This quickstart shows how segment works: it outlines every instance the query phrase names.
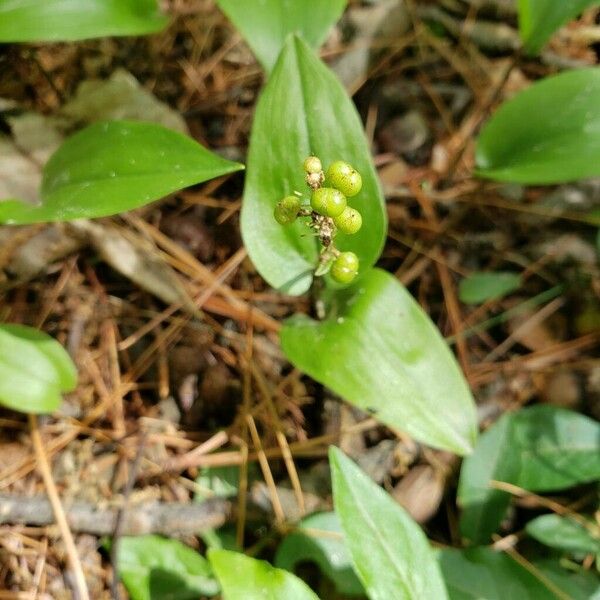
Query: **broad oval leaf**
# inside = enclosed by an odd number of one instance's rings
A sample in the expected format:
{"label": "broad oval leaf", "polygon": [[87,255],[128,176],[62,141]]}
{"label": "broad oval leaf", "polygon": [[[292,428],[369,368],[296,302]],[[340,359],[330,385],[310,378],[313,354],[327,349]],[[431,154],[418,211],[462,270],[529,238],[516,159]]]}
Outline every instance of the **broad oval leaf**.
{"label": "broad oval leaf", "polygon": [[459,297],[462,302],[469,304],[480,304],[492,300],[499,299],[516,290],[520,287],[521,283],[520,274],[511,272],[477,272],[471,274],[460,282],[459,289]]}
{"label": "broad oval leaf", "polygon": [[600,175],[600,68],[587,68],[566,72],[537,82],[501,106],[484,127],[478,140],[476,152],[477,174],[486,178],[530,184],[552,184]]}
{"label": "broad oval leaf", "polygon": [[451,352],[432,322],[402,285],[391,275],[379,269],[372,269],[363,275],[355,285],[337,293],[328,318],[321,322],[299,315],[287,321],[280,334],[282,350],[294,365],[341,396],[350,403],[374,414],[377,419],[391,427],[403,430],[424,443],[460,454],[469,453],[477,433],[476,414],[471,394]]}
{"label": "broad oval leaf", "polygon": [[520,34],[527,54],[537,54],[555,31],[572,19],[576,17],[586,8],[599,4],[598,0],[518,0],[519,24]]}
{"label": "broad oval leaf", "polygon": [[73,135],[55,152],[44,168],[41,193],[42,203],[38,206],[11,200],[0,202],[0,223],[15,224],[103,217],[140,207],[182,188],[242,169],[242,165],[228,161],[210,152],[190,138],[157,124],[131,121],[110,121],[94,124]]}
{"label": "broad oval leaf", "polygon": [[13,324],[0,324],[0,405],[22,412],[35,413],[47,413],[56,410],[62,401],[61,393],[73,390],[77,382],[77,374],[75,366],[65,349],[55,340],[46,334],[30,327]]}
{"label": "broad oval leaf", "polygon": [[555,585],[542,576],[541,580],[506,554],[484,547],[464,550],[450,549],[442,550],[439,554],[439,561],[451,600],[505,600],[511,598],[522,600],[556,600],[557,596],[549,588],[557,589]]}
{"label": "broad oval leaf", "polygon": [[573,553],[600,554],[600,530],[597,524],[590,521],[587,526],[569,517],[565,517],[555,514],[548,514],[536,518],[528,522],[526,526],[526,532],[538,541],[547,546]]}
{"label": "broad oval leaf", "polygon": [[242,34],[267,73],[271,71],[289,34],[294,33],[300,34],[316,50],[323,42],[328,32],[341,15],[348,0],[265,0],[251,2],[236,0],[217,0],[217,4]]}
{"label": "broad oval leaf", "polygon": [[600,423],[576,412],[547,405],[538,405],[512,414],[512,447],[509,451],[517,450],[520,455],[520,471],[515,484],[530,491],[537,492],[549,492],[568,488],[578,484],[600,479]]}
{"label": "broad oval leaf", "polygon": [[458,491],[458,501],[463,510],[460,521],[461,533],[473,543],[485,543],[500,524],[510,501],[510,494],[493,488],[492,481],[502,481],[513,484],[533,492],[544,492],[564,489],[582,483],[593,481],[600,478],[600,424],[578,413],[546,405],[536,405],[511,414],[506,414],[480,437],[473,454],[465,459],[461,469]]}
{"label": "broad oval leaf", "polygon": [[211,596],[219,593],[219,586],[213,575],[209,562],[196,551],[177,540],[164,538],[157,535],[145,535],[134,537],[124,537],[119,540],[117,567],[120,577],[132,600],[167,600],[175,598],[179,600],[195,600],[201,596]]}
{"label": "broad oval leaf", "polygon": [[0,42],[28,42],[69,41],[108,36],[121,36],[142,35],[156,32],[166,26],[168,19],[159,12],[157,0],[0,0]]}
{"label": "broad oval leaf", "polygon": [[275,566],[292,571],[298,563],[313,562],[317,564],[322,572],[333,582],[338,592],[343,595],[364,596],[364,590],[353,570],[350,556],[343,535],[338,516],[335,512],[324,512],[311,515],[303,519],[291,533],[287,535],[278,547],[274,562]]}
{"label": "broad oval leaf", "polygon": [[248,166],[241,217],[242,236],[251,259],[262,276],[270,285],[287,293],[297,295],[306,292],[310,286],[318,255],[317,242],[301,219],[287,228],[280,225],[273,218],[273,208],[281,198],[296,191],[308,193],[303,171],[303,161],[310,153],[319,156],[325,167],[335,160],[341,159],[350,163],[362,174],[363,190],[349,202],[362,213],[364,227],[354,236],[337,235],[336,244],[341,250],[352,250],[358,255],[363,270],[373,264],[379,256],[385,239],[386,219],[382,195],[358,114],[340,83],[333,74],[301,39],[290,36],[258,103],[249,147]]}
{"label": "broad oval leaf", "polygon": [[438,565],[424,533],[403,508],[337,448],[331,447],[329,453],[335,509],[339,517],[345,535],[346,543],[352,557],[357,575],[362,582],[371,600],[401,600],[430,599],[443,600],[448,597]]}
{"label": "broad oval leaf", "polygon": [[241,553],[225,550],[210,549],[207,554],[213,569],[221,584],[224,600],[279,600],[283,599],[296,600],[318,600],[318,598],[304,582],[293,574],[282,569],[275,568],[265,561],[254,559]]}

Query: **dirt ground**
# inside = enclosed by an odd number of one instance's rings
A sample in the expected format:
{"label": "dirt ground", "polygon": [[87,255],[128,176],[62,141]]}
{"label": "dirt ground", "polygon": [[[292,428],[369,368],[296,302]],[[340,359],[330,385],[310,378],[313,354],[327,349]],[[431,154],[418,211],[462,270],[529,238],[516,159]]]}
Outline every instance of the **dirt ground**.
{"label": "dirt ground", "polygon": [[[245,255],[238,224],[244,174],[236,174],[183,191],[135,212],[80,225],[45,225],[0,229],[0,319],[41,327],[66,346],[79,367],[79,385],[52,417],[30,418],[0,409],[0,599],[72,598],[72,575],[65,565],[68,549],[43,499],[49,491],[38,466],[41,456],[70,520],[92,598],[110,598],[114,569],[101,538],[112,535],[114,515],[122,515],[121,534],[160,532],[202,549],[198,531],[226,523],[241,546],[268,560],[282,535],[304,513],[332,507],[326,457],[328,444],[337,443],[405,506],[437,543],[458,542],[455,496],[458,458],[423,446],[339,401],[333,394],[291,367],[280,351],[277,334],[282,319],[296,312],[312,312],[310,297],[287,297],[268,288]],[[452,344],[475,395],[483,429],[509,409],[543,401],[600,418],[600,282],[596,234],[587,216],[600,207],[600,180],[542,188],[487,183],[473,177],[475,134],[495,107],[534,80],[567,67],[596,64],[600,53],[598,9],[560,31],[538,59],[516,56],[516,19],[511,2],[454,0],[398,3],[353,1],[321,52],[352,94],[363,120],[386,196],[389,219],[388,241],[379,264],[404,283]],[[149,37],[94,40],[70,44],[0,46],[0,134],[11,140],[25,166],[18,184],[31,196],[42,163],[63,137],[98,114],[147,118],[178,128],[225,157],[244,162],[253,113],[264,75],[243,40],[210,0],[172,0],[167,7],[174,20],[165,31]],[[504,299],[467,307],[456,296],[459,279],[477,270],[508,270],[522,273],[523,287]],[[207,505],[191,501],[203,486],[195,480],[205,467],[238,467],[240,492],[232,499],[213,498]],[[520,529],[519,505],[536,502],[523,497],[504,526],[506,535]],[[15,171],[1,155],[0,180]],[[127,261],[133,254],[140,264],[133,274]]]}

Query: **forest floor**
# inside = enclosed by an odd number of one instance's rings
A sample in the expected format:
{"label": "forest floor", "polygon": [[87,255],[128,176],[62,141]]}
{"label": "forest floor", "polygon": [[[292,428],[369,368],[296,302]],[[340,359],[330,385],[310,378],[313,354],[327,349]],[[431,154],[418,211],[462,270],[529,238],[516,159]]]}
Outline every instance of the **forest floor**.
{"label": "forest floor", "polygon": [[[258,557],[270,558],[281,536],[302,514],[332,507],[326,453],[329,444],[338,444],[413,514],[434,541],[448,545],[458,540],[455,492],[459,459],[425,447],[348,405],[289,365],[278,346],[278,330],[284,317],[311,310],[309,297],[288,297],[271,290],[255,271],[242,245],[238,224],[243,185],[243,172],[190,188],[143,209],[78,228],[57,224],[0,229],[0,319],[40,327],[65,344],[79,368],[79,385],[53,416],[32,418],[0,409],[0,556],[0,599],[72,598],[72,584],[62,534],[41,500],[48,490],[37,466],[41,455],[51,464],[50,477],[67,511],[92,598],[110,598],[114,575],[109,553],[102,543],[117,513],[125,516],[120,534],[157,532],[178,537],[196,549],[205,547],[196,532],[225,524],[239,545]],[[478,13],[475,2],[408,2],[402,10],[394,2],[352,3],[321,52],[351,93],[362,117],[386,198],[389,221],[388,239],[379,266],[394,274],[410,291],[452,344],[477,401],[482,429],[507,411],[533,403],[550,403],[600,418],[600,274],[595,230],[586,217],[600,206],[600,180],[543,188],[485,183],[473,177],[475,135],[496,106],[535,80],[568,67],[598,63],[597,9],[558,33],[539,59],[515,57],[516,17],[510,3],[497,0]],[[97,40],[69,44],[0,46],[0,144],[11,140],[16,155],[0,154],[0,180],[10,177],[24,194],[35,195],[42,163],[67,133],[97,118],[147,118],[186,132],[209,148],[231,159],[245,161],[254,107],[265,77],[243,40],[210,0],[171,0],[172,24],[163,32],[147,37]],[[519,272],[522,286],[502,299],[471,306],[460,301],[458,284],[466,275],[481,270]],[[233,494],[215,492],[211,476],[233,487]],[[516,530],[516,517],[504,524],[506,533]],[[127,260],[139,263],[133,276]]]}

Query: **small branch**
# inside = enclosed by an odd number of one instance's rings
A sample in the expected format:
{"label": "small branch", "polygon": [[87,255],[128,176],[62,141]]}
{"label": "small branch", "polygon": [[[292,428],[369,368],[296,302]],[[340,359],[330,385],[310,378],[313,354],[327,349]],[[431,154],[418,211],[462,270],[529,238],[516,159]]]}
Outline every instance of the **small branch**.
{"label": "small branch", "polygon": [[[220,499],[211,499],[204,502],[187,504],[179,503],[162,503],[156,502],[131,505],[124,520],[121,532],[124,536],[154,533],[172,536],[194,534],[223,525],[231,513],[231,505],[228,501]],[[0,524],[18,524],[34,526],[46,526],[55,523],[52,506],[45,497],[30,497],[11,495],[0,495]],[[76,502],[65,508],[66,522],[72,531],[100,536],[113,534],[119,507],[101,508],[88,502]]]}

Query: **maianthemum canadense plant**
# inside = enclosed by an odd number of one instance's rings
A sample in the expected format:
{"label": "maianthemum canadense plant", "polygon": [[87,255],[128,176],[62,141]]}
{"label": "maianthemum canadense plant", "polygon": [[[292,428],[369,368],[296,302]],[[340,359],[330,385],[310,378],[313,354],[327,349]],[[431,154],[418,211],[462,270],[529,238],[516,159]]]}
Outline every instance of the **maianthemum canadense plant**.
{"label": "maianthemum canadense plant", "polygon": [[[511,496],[490,484],[495,480],[541,492],[571,487],[600,478],[599,426],[585,417],[563,410],[536,407],[503,417],[476,442],[477,424],[473,399],[455,360],[435,326],[403,286],[388,273],[375,267],[387,235],[384,200],[357,111],[339,81],[314,52],[345,7],[345,0],[264,0],[260,2],[217,1],[243,35],[266,71],[267,80],[256,109],[249,148],[241,221],[243,240],[257,271],[275,288],[292,296],[316,291],[318,320],[299,314],[284,323],[280,336],[283,351],[295,366],[388,426],[404,431],[425,444],[462,455],[475,451],[464,461],[460,476],[461,532],[471,548],[434,552],[421,529],[392,498],[335,447],[330,454],[335,512],[309,516],[283,541],[273,566],[209,542],[208,560],[176,541],[153,536],[122,539],[118,571],[133,598],[156,598],[156,571],[173,573],[178,598],[222,593],[226,599],[317,598],[313,591],[290,571],[299,560],[315,561],[342,592],[377,599],[507,598],[502,592],[509,584],[513,598],[584,597],[596,586],[586,573],[570,576],[555,560],[535,562],[533,571],[486,546],[507,511]],[[0,223],[12,225],[102,217],[137,208],[173,192],[244,168],[212,153],[185,136],[147,122],[113,121],[93,124],[65,141],[44,167],[39,206],[8,198],[0,203]],[[556,183],[600,174],[600,74],[596,68],[569,71],[535,84],[502,106],[482,131],[477,145],[477,175],[493,179],[531,184]],[[156,31],[166,24],[153,0],[34,0],[24,3],[0,0],[0,42],[71,40],[104,35],[137,35]],[[56,409],[62,393],[75,387],[75,369],[63,348],[43,333],[22,326],[0,325],[0,403],[17,410],[48,412]],[[600,552],[595,524],[546,514],[528,525],[527,534],[572,559]],[[537,53],[554,30],[592,2],[519,0],[520,22],[525,52]],[[509,276],[499,282],[491,276],[494,295],[515,289]],[[315,524],[335,534],[328,542],[314,535]],[[311,199],[301,199],[307,182]]]}

